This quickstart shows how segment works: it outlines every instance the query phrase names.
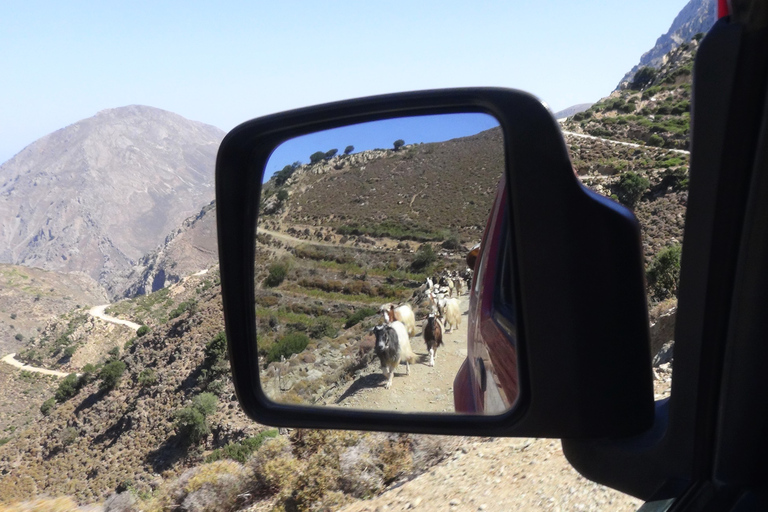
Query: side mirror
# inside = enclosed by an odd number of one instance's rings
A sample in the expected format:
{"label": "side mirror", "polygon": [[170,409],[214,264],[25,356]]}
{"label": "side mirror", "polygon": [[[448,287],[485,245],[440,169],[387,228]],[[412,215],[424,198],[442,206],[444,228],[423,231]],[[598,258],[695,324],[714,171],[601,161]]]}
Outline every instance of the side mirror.
{"label": "side mirror", "polygon": [[[589,438],[630,436],[650,428],[654,410],[640,234],[636,219],[627,209],[584,188],[574,175],[558,125],[539,100],[523,92],[501,89],[455,89],[378,96],[306,108],[252,120],[233,129],[220,145],[216,169],[217,215],[223,302],[234,385],[245,412],[255,420],[268,425],[449,434]],[[466,251],[483,237],[470,292],[455,299],[449,287],[431,294],[425,277],[452,277],[465,263]],[[452,332],[438,349],[436,366],[429,351],[433,330],[427,319],[431,310],[443,314],[443,330]],[[351,335],[332,337],[342,317],[363,311],[370,315]],[[402,376],[408,371],[399,361],[410,360],[427,380],[442,372],[439,384]],[[307,317],[327,316],[324,324],[309,337]],[[315,261],[346,280],[318,278]],[[395,318],[397,305],[407,301],[416,323],[410,326],[407,311]],[[376,262],[369,265],[355,258],[364,250]],[[447,352],[461,357],[455,368],[447,364]],[[420,249],[428,263],[404,268],[404,262],[418,263]],[[365,393],[374,392],[392,399],[373,401]],[[275,263],[290,253],[296,265]],[[414,358],[403,349],[403,331]],[[387,352],[401,350],[393,364]],[[312,164],[301,164],[300,157],[311,156]]]}

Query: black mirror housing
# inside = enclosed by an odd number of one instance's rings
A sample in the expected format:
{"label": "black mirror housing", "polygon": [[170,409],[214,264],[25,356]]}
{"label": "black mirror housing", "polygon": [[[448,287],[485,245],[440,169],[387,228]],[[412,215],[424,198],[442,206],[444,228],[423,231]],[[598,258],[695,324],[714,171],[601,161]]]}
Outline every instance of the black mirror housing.
{"label": "black mirror housing", "polygon": [[[638,223],[629,210],[583,187],[575,176],[557,123],[538,99],[520,91],[486,88],[471,88],[394,94],[339,102],[281,113],[249,121],[233,129],[221,143],[216,166],[216,202],[223,302],[233,379],[239,401],[248,416],[266,425],[467,435],[578,438],[622,437],[639,434],[652,426],[654,407],[641,243]],[[257,352],[254,283],[254,244],[263,173],[271,152],[285,140],[321,130],[388,118],[467,112],[485,113],[496,117],[504,133],[505,169],[512,246],[515,289],[510,291],[518,319],[516,347],[519,377],[519,396],[514,408],[499,415],[402,414],[286,405],[269,401],[260,384]]]}

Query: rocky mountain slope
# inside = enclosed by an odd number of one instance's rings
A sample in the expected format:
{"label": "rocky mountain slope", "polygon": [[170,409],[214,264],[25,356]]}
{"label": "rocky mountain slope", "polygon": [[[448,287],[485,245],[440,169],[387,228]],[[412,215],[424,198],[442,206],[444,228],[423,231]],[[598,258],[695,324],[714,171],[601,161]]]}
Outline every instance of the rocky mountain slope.
{"label": "rocky mountain slope", "polygon": [[136,105],[103,111],[44,137],[24,149],[0,167],[0,261],[54,270],[83,272],[106,285],[114,274],[125,270],[160,243],[166,235],[213,198],[213,171],[216,152],[224,133],[215,127],[187,120],[175,114],[150,107]]}
{"label": "rocky mountain slope", "polygon": [[663,64],[668,53],[682,44],[690,41],[695,34],[707,32],[716,20],[716,0],[690,0],[673,21],[668,31],[658,38],[653,48],[641,56],[639,63],[630,70],[620,81],[617,89],[623,88],[632,81],[638,70],[644,67],[658,68]]}
{"label": "rocky mountain slope", "polygon": [[21,266],[0,264],[0,357],[25,347],[31,340],[39,336],[40,328],[54,318],[82,305],[91,305],[105,303],[108,298],[98,283],[86,275],[75,273],[68,274]]}

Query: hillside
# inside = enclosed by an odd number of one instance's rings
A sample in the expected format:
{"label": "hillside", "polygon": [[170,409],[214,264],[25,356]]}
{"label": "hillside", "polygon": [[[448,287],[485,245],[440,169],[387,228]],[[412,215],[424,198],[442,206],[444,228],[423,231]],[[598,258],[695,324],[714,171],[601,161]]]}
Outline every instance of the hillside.
{"label": "hillside", "polygon": [[135,105],[102,111],[93,116],[45,136],[24,149],[0,167],[0,261],[67,272],[80,271],[107,285],[114,274],[128,269],[145,254],[153,249],[186,218],[194,214],[213,199],[213,171],[216,152],[224,133],[215,127],[187,120],[175,114],[149,107]]}
{"label": "hillside", "polygon": [[77,307],[102,303],[107,300],[106,295],[99,285],[88,276],[74,273],[70,274],[20,266],[0,264],[0,357],[26,346],[29,341],[39,335],[40,328],[50,320]]}
{"label": "hillside", "polygon": [[667,54],[682,44],[689,42],[696,34],[708,32],[716,20],[716,0],[690,0],[675,18],[667,32],[659,37],[653,47],[641,56],[639,63],[630,70],[620,81],[617,89],[625,88],[633,79],[638,70],[644,67],[658,68],[665,63]]}
{"label": "hillside", "polygon": [[657,147],[687,150],[689,145],[690,116],[691,73],[701,34],[686,43],[682,44],[665,56],[664,63],[658,70],[647,68],[628,87],[615,91],[586,110],[571,117],[563,123],[563,129],[600,137]]}
{"label": "hillside", "polygon": [[[438,143],[408,145],[398,150],[377,150],[348,155],[336,156],[327,161],[298,167],[282,186],[278,186],[274,177],[267,184],[263,193],[261,226],[270,230],[301,232],[308,229],[321,238],[336,235],[346,236],[351,244],[361,237],[385,237],[399,240],[440,241],[453,237],[463,241],[476,241],[480,238],[503,167],[502,131],[497,128],[471,136]],[[283,202],[278,199],[279,189],[285,190],[289,195]]]}

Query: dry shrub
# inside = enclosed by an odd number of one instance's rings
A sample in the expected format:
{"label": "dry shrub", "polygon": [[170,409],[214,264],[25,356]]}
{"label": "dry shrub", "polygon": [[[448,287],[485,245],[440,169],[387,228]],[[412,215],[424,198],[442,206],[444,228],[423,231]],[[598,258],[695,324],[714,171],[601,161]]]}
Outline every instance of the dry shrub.
{"label": "dry shrub", "polygon": [[190,512],[212,512],[221,510],[232,509],[237,505],[239,495],[246,491],[250,483],[249,472],[243,465],[231,460],[221,460],[191,468],[186,471],[163,491],[161,491],[153,509],[181,508]]}
{"label": "dry shrub", "polygon": [[295,479],[297,470],[301,464],[293,458],[290,442],[284,437],[279,436],[265,442],[247,463],[248,467],[253,473],[255,492],[262,495],[270,495],[278,493],[284,488],[292,486]]}
{"label": "dry shrub", "polygon": [[411,437],[405,434],[389,435],[387,439],[383,442],[379,450],[378,455],[382,468],[384,482],[388,484],[403,476],[410,474],[413,466],[413,458],[411,450]]}

